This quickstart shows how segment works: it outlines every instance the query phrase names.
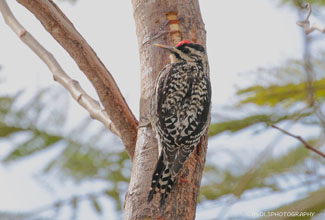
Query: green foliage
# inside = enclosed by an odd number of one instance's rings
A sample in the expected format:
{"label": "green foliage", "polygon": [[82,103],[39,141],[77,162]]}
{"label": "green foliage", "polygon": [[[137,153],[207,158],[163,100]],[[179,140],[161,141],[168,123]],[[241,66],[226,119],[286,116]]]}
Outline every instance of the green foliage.
{"label": "green foliage", "polygon": [[[304,69],[304,62],[297,60],[289,60],[282,66],[269,69],[263,69],[261,68],[256,72],[258,81],[254,84],[246,88],[239,89],[237,92],[237,96],[239,100],[236,107],[244,110],[246,106],[251,106],[253,105],[258,108],[254,112],[247,116],[240,118],[232,118],[224,120],[224,119],[211,124],[209,136],[217,135],[225,131],[229,131],[233,133],[240,131],[248,127],[258,124],[265,124],[266,126],[284,121],[301,119],[310,122],[314,115],[313,108],[308,107],[310,100],[308,101],[307,84],[303,75]],[[323,73],[325,57],[321,52],[317,58],[313,60],[313,68],[318,71],[315,73],[316,79],[312,84],[313,90],[313,96],[316,101],[323,102],[325,95],[325,80],[323,77]],[[302,108],[297,110],[296,105],[304,106]],[[258,111],[257,115],[253,113]],[[302,113],[301,109],[305,109]],[[246,112],[252,112],[251,110]]]}
{"label": "green foliage", "polygon": [[102,214],[102,208],[99,202],[98,202],[96,197],[91,196],[90,198],[91,202],[91,203],[93,207],[96,211],[98,214]]}
{"label": "green foliage", "polygon": [[[236,108],[231,109],[235,112],[239,110],[239,114],[234,113],[232,117],[213,120],[210,129],[209,137],[220,135],[226,131],[236,134],[247,128],[251,129],[257,125],[265,125],[264,132],[273,129],[268,125],[275,124],[288,124],[289,121],[292,126],[298,124],[317,128],[321,132],[311,137],[303,135],[304,140],[316,149],[324,143],[321,138],[325,131],[324,125],[325,117],[324,110],[325,86],[324,64],[325,58],[324,53],[318,53],[316,57],[309,60],[311,67],[307,68],[304,60],[289,60],[280,66],[267,69],[260,68],[256,72],[256,82],[245,88],[237,90],[237,98]],[[314,211],[318,213],[324,210],[324,191],[317,191],[320,187],[325,187],[323,175],[321,170],[313,167],[323,167],[325,163],[322,157],[309,150],[299,142],[296,146],[291,146],[289,150],[277,156],[270,154],[275,146],[269,145],[267,150],[262,151],[256,158],[245,158],[249,163],[242,161],[239,152],[229,150],[228,154],[234,159],[224,168],[219,168],[212,164],[206,166],[200,192],[200,201],[211,200],[217,200],[221,202],[223,198],[232,195],[238,203],[246,199],[255,198],[256,194],[251,197],[251,192],[260,191],[259,196],[268,196],[275,192],[286,192],[298,188],[306,189],[308,196],[304,199],[289,204],[274,211]],[[313,74],[313,82],[306,82],[306,74]],[[322,194],[322,199],[318,199],[314,195]],[[318,201],[314,203],[310,202],[311,198]],[[300,205],[308,202],[313,205]],[[216,157],[220,156],[216,151]],[[310,185],[318,187],[307,187]],[[248,139],[245,144],[249,143]]]}
{"label": "green foliage", "polygon": [[5,124],[0,122],[0,137],[7,137],[13,134],[15,134],[22,131],[26,131],[25,129],[17,127],[12,126],[8,126]]}
{"label": "green foliage", "polygon": [[[61,140],[62,140],[62,137],[49,134],[45,132],[39,130],[33,129],[24,129],[24,131],[31,131],[31,137],[27,138],[23,143],[18,144],[12,152],[3,159],[3,162],[7,162],[22,158],[34,153],[44,150],[52,146]],[[10,131],[12,127],[5,127],[4,125],[3,130],[9,130]],[[17,134],[18,131],[23,131],[23,129],[19,128],[15,128]]]}
{"label": "green foliage", "polygon": [[[55,108],[61,105],[57,102],[54,107],[50,108],[46,100],[62,100],[57,93],[53,94],[49,91],[45,90],[39,93],[28,103],[18,106],[20,94],[10,97],[0,97],[0,140],[13,141],[13,148],[2,160],[2,164],[11,163],[24,158],[29,157],[51,148],[61,147],[60,154],[48,162],[43,172],[43,176],[56,173],[65,178],[71,179],[78,183],[87,180],[102,180],[107,181],[107,186],[103,191],[90,193],[86,195],[76,195],[65,201],[57,201],[52,207],[57,212],[68,205],[73,209],[75,213],[83,200],[88,200],[96,213],[102,216],[104,208],[100,202],[101,198],[112,198],[116,203],[117,210],[122,210],[122,198],[125,193],[130,176],[131,164],[127,154],[122,147],[115,148],[121,144],[115,139],[107,136],[106,129],[102,128],[97,132],[88,132],[87,128],[91,126],[89,119],[83,121],[73,130],[68,132],[64,131],[66,120],[66,113]],[[280,67],[269,70],[260,70],[259,74],[269,74],[270,83],[258,83],[247,88],[239,90],[237,94],[239,98],[236,109],[242,110],[253,105],[255,109],[248,115],[241,117],[218,120],[211,125],[209,136],[221,135],[225,130],[234,133],[259,124],[264,124],[267,131],[270,124],[289,121],[320,126],[320,122],[315,115],[314,107],[307,104],[306,86],[301,75],[303,68],[302,62],[296,61],[289,61],[284,67]],[[225,170],[211,164],[205,166],[204,179],[201,189],[200,202],[208,200],[217,200],[223,196],[234,195],[239,201],[247,197],[252,190],[258,190],[270,192],[280,192],[286,190],[277,183],[286,179],[288,175],[294,176],[305,175],[310,172],[306,167],[306,161],[314,160],[319,161],[317,157],[303,146],[299,145],[291,148],[285,153],[276,157],[261,154],[264,160],[256,159],[244,167],[240,160],[234,159]],[[324,100],[325,81],[320,73],[312,84],[315,101],[320,103]],[[322,70],[323,63],[320,59],[314,61],[315,69]],[[313,145],[317,143],[317,138],[306,140]],[[19,141],[15,141],[17,135],[23,136]],[[281,83],[276,84],[278,77],[282,77]],[[238,158],[234,152],[234,158]]]}
{"label": "green foliage", "polygon": [[255,125],[259,123],[263,123],[267,125],[276,123],[284,120],[289,119],[290,115],[279,115],[261,114],[257,114],[240,119],[223,121],[211,124],[209,132],[209,136],[213,136],[221,133],[225,131],[236,132],[246,128],[250,126]]}
{"label": "green foliage", "polygon": [[[282,174],[290,174],[300,172],[304,172],[304,167],[305,161],[310,155],[312,153],[303,146],[291,149],[289,152],[277,158],[270,158],[266,161],[261,163],[257,162],[254,167],[250,167],[244,168],[235,161],[229,167],[241,167],[241,173],[235,174],[230,170],[221,170],[212,165],[207,165],[205,168],[205,176],[209,177],[207,183],[201,186],[201,200],[214,200],[220,197],[231,193],[237,197],[241,197],[243,193],[253,189],[259,189],[268,188],[275,192],[283,189],[278,187],[276,182],[280,179]],[[309,140],[311,144],[315,141]]]}
{"label": "green foliage", "polygon": [[[307,83],[303,82],[304,83],[295,84],[289,83],[285,85],[273,85],[265,87],[256,85],[245,89],[239,90],[236,95],[243,96],[245,98],[241,100],[240,105],[249,103],[253,103],[259,106],[269,106],[274,107],[277,105],[284,105],[289,107],[300,102],[306,102],[307,98]],[[315,98],[322,101],[325,97],[325,79],[320,79],[322,80],[317,80],[313,82],[313,86]]]}
{"label": "green foliage", "polygon": [[[268,174],[276,173],[277,175],[283,173],[288,172],[292,172],[301,165],[303,165],[306,159],[310,156],[311,152],[302,145],[299,145],[299,146],[289,151],[285,154],[278,158],[272,158],[266,162],[262,165],[260,171],[263,173],[270,173]],[[309,140],[307,141],[311,144],[315,143],[315,141],[313,140]]]}
{"label": "green foliage", "polygon": [[[101,198],[110,198],[115,201],[117,210],[122,210],[122,202],[130,176],[131,162],[119,141],[108,135],[104,127],[95,132],[90,129],[92,123],[87,119],[83,121],[71,131],[64,129],[67,119],[65,109],[59,107],[67,104],[55,102],[55,106],[51,106],[49,100],[64,100],[57,91],[53,94],[47,90],[42,90],[26,104],[18,104],[22,93],[12,96],[0,97],[0,141],[11,141],[13,148],[2,160],[3,164],[13,163],[18,160],[38,154],[52,148],[61,148],[60,154],[48,162],[42,174],[47,175],[55,173],[63,179],[73,180],[77,183],[92,180],[104,180],[107,184],[104,189],[98,192],[91,192],[85,195],[76,195],[66,200],[60,200],[54,203],[52,207],[57,212],[65,206],[69,206],[76,212],[82,201],[87,200],[95,212],[100,216],[104,213],[104,207],[101,203]],[[235,135],[248,128],[252,128],[257,125],[264,125],[264,131],[269,130],[271,124],[291,122],[303,125],[311,125],[318,128],[324,133],[324,119],[321,115],[325,96],[325,54],[321,53],[311,60],[314,80],[311,84],[306,81],[306,64],[304,60],[290,60],[278,67],[257,70],[256,82],[246,88],[242,88],[237,91],[237,102],[233,110],[241,113],[225,119],[213,120],[210,129],[209,137],[220,135],[228,131]],[[281,207],[273,211],[313,211],[318,213],[325,209],[324,198],[323,182],[313,177],[320,175],[320,171],[311,167],[324,167],[325,161],[299,143],[286,149],[285,153],[275,156],[269,151],[264,151],[259,155],[254,155],[241,161],[237,151],[231,152],[233,159],[225,168],[221,168],[211,163],[206,165],[199,198],[200,202],[210,200],[218,200],[223,197],[233,195],[239,202],[250,196],[251,191],[259,191],[269,195],[275,192],[285,192],[295,185],[284,187],[278,182],[285,182],[288,177],[293,178],[295,183],[304,187],[308,184],[317,184],[318,188],[312,187],[308,188],[306,197]],[[306,2],[299,0],[282,0],[282,4],[293,5],[301,8]],[[318,148],[320,140],[316,133],[313,137],[304,137],[307,142]],[[325,0],[312,0],[313,7],[325,5]],[[24,215],[13,215],[0,213],[0,217],[12,215],[16,219],[23,219]],[[22,137],[17,141],[16,136]],[[314,99],[311,103],[310,96]],[[311,86],[312,90],[307,89]]]}
{"label": "green foliage", "polygon": [[[78,183],[88,180],[105,180],[107,183],[107,188],[100,192],[94,192],[87,195],[76,195],[65,201],[58,201],[53,205],[53,209],[59,212],[62,207],[68,205],[74,210],[78,209],[79,205],[82,200],[89,200],[96,212],[100,214],[102,210],[99,198],[111,198],[115,200],[117,209],[121,211],[122,205],[121,195],[126,191],[125,187],[129,181],[131,165],[127,154],[123,149],[120,142],[111,135],[108,135],[106,128],[100,127],[96,133],[90,130],[92,124],[90,119],[86,118],[81,124],[70,131],[65,131],[66,113],[60,106],[64,105],[65,100],[62,96],[63,94],[56,91],[53,93],[49,90],[43,90],[38,93],[28,103],[21,104],[20,93],[15,96],[0,97],[0,141],[5,140],[11,142],[13,147],[11,151],[3,157],[1,161],[4,165],[24,158],[33,156],[50,148],[61,148],[60,154],[48,161],[43,171],[43,175],[55,174],[65,178],[71,179]],[[59,100],[53,106],[49,105],[48,100]],[[112,147],[107,147],[107,143],[110,143]],[[20,136],[19,141],[15,137]]]}

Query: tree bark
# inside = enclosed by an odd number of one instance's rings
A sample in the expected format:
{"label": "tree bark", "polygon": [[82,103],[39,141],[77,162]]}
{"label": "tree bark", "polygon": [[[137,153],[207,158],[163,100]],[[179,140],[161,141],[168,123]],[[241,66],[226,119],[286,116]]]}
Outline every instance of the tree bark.
{"label": "tree bark", "polygon": [[[150,105],[157,76],[162,68],[169,62],[168,55],[166,52],[154,46],[155,43],[159,43],[173,45],[183,39],[188,39],[205,45],[206,33],[200,11],[198,0],[158,0],[154,1],[150,0],[132,0],[136,25],[141,65],[141,88],[140,111],[140,120],[149,118]],[[147,205],[147,198],[151,182],[152,175],[158,158],[157,145],[154,133],[150,127],[138,128],[137,141],[133,163],[131,178],[124,206],[124,220],[147,219],[182,219],[186,220],[195,218],[196,207],[205,159],[207,146],[207,133],[202,139],[201,143],[192,154],[185,164],[184,168],[180,175],[185,181],[178,181],[172,193],[169,195],[163,208],[159,208],[160,195],[156,194],[153,201]]]}

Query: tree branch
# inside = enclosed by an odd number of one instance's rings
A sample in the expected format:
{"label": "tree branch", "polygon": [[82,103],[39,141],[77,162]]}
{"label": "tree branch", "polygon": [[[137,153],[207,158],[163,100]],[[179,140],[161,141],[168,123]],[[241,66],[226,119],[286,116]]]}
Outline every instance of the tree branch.
{"label": "tree branch", "polygon": [[18,36],[28,47],[34,51],[49,68],[53,74],[54,79],[57,81],[70,92],[73,98],[83,107],[89,112],[92,118],[96,119],[101,122],[116,135],[120,136],[119,132],[118,132],[105,111],[100,106],[98,102],[90,97],[81,87],[78,82],[72,79],[66,74],[52,54],[48,51],[19,23],[11,11],[7,4],[5,0],[0,0],[0,10],[6,23]]}
{"label": "tree branch", "polygon": [[308,149],[312,151],[325,158],[325,154],[322,152],[316,149],[307,143],[301,136],[297,136],[290,133],[280,128],[273,124],[270,126],[276,129],[277,129],[283,133],[294,138],[298,140]]}
{"label": "tree branch", "polygon": [[78,32],[73,25],[59,8],[55,4],[52,0],[16,0],[34,14],[44,27],[60,44],[70,55],[75,61],[79,67],[85,74],[96,90],[100,100],[114,125],[119,133],[122,140],[130,157],[133,158],[137,136],[137,128],[138,122],[125,101],[119,89],[110,73],[106,68],[86,41]]}
{"label": "tree branch", "polygon": [[[59,199],[55,201],[50,203],[50,204],[39,207],[27,213],[30,214],[36,217],[42,213],[50,210],[57,211],[65,206],[67,206],[72,205],[71,209],[75,209],[71,211],[76,211],[76,209],[72,204],[75,203],[80,203],[88,200],[90,203],[92,199],[96,198],[96,202],[100,197],[106,197],[107,195],[107,190],[102,190],[102,191],[86,193],[87,194],[73,195],[68,198],[64,199]],[[98,210],[97,210],[97,212],[102,212]],[[101,207],[98,208],[101,210]]]}
{"label": "tree branch", "polygon": [[296,24],[299,26],[303,27],[306,34],[308,34],[316,30],[321,31],[319,32],[325,33],[325,28],[323,27],[321,27],[317,25],[310,26],[309,18],[312,12],[311,4],[309,3],[308,2],[306,6],[304,6],[308,9],[308,13],[305,19],[306,20],[301,21],[297,21]]}

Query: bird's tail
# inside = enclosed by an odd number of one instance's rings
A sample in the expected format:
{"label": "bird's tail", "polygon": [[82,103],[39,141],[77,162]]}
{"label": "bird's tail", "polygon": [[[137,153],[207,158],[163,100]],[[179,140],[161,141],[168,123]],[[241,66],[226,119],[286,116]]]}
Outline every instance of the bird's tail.
{"label": "bird's tail", "polygon": [[172,177],[171,172],[167,165],[163,163],[163,156],[164,158],[163,151],[162,151],[156,166],[155,172],[153,173],[152,182],[150,190],[148,197],[148,203],[152,200],[155,193],[159,192],[161,193],[161,197],[160,206],[163,206],[168,195],[171,191],[174,185],[175,181],[175,177]]}

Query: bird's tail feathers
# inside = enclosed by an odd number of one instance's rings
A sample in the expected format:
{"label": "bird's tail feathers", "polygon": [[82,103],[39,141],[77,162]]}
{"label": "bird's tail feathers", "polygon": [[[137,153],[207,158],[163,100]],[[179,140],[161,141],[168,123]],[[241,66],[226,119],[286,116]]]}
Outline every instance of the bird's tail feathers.
{"label": "bird's tail feathers", "polygon": [[171,174],[170,168],[163,162],[163,152],[162,152],[159,158],[156,168],[155,172],[153,174],[151,188],[148,197],[148,202],[149,202],[153,199],[154,193],[155,195],[158,191],[159,192],[161,193],[161,197],[160,206],[163,206],[168,195],[171,191],[172,190],[175,183],[175,178]]}

